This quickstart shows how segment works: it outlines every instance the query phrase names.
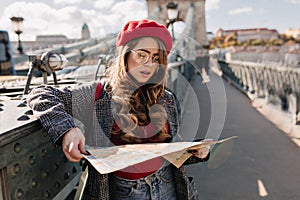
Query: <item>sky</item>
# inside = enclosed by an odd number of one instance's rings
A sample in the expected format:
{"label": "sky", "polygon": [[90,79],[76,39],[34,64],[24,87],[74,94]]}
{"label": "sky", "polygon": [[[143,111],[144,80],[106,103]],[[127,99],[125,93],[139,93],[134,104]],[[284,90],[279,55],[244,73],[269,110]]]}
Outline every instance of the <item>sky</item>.
{"label": "sky", "polygon": [[[103,37],[107,34],[112,33],[117,33],[128,20],[142,19],[148,17],[146,0],[29,0],[25,1],[9,0],[1,0],[0,5],[0,30],[8,30],[11,40],[17,40],[17,36],[13,31],[10,17],[15,16],[20,16],[24,18],[23,27],[23,32],[21,36],[21,40],[35,40],[37,35],[54,34],[61,34],[66,36],[70,39],[80,38],[82,25],[86,22],[91,32],[91,37]],[[215,33],[219,28],[226,29],[263,28],[276,29],[279,33],[283,33],[290,28],[300,28],[300,0],[206,0],[205,8],[206,26],[207,32]]]}

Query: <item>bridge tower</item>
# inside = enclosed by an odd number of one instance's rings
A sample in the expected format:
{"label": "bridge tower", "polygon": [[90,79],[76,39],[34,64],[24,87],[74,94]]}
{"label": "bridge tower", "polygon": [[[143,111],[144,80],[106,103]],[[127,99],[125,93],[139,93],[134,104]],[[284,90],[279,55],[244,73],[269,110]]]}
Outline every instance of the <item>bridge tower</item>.
{"label": "bridge tower", "polygon": [[81,35],[81,39],[83,40],[87,40],[91,38],[89,28],[87,24],[85,22],[82,27]]}
{"label": "bridge tower", "polygon": [[[187,11],[190,5],[193,4],[195,9],[194,15],[195,27],[195,40],[202,46],[208,46],[208,41],[206,31],[205,9],[205,0],[175,0],[177,1],[173,3],[178,3],[178,9],[179,13],[178,16],[178,20],[183,21],[183,23],[186,17]],[[148,15],[151,15],[155,10],[159,8],[160,12],[157,12],[157,17],[156,15],[157,21],[158,21],[163,24],[166,24],[167,18],[168,20],[167,13],[167,4],[172,1],[158,0],[145,0],[147,1],[148,11]]]}

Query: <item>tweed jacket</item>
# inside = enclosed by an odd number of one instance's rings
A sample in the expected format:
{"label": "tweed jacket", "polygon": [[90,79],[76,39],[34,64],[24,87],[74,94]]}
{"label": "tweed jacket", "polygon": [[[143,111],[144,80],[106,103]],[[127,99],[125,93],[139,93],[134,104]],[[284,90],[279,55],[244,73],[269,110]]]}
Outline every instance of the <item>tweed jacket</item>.
{"label": "tweed jacket", "polygon": [[[84,132],[86,140],[86,144],[90,146],[111,146],[110,135],[114,122],[114,118],[112,110],[113,104],[111,96],[106,90],[105,85],[103,85],[102,93],[97,95],[100,97],[95,99],[95,92],[98,84],[97,82],[70,88],[59,89],[49,86],[40,86],[36,88],[28,95],[27,100],[29,106],[33,109],[34,113],[40,120],[44,128],[48,133],[51,139],[55,144],[60,145],[63,135],[69,130],[74,127],[81,127]],[[84,199],[95,200],[109,200],[109,185],[110,174],[99,174],[90,164],[88,167],[88,177],[84,193]],[[180,137],[177,133],[179,130],[179,121],[178,106],[174,95],[170,91],[166,90],[164,96],[159,102],[166,109],[169,128],[169,133],[172,137],[172,141],[180,141]],[[177,196],[178,200],[195,200],[198,198],[193,179],[185,175],[184,167],[177,168],[173,166]],[[191,157],[185,164],[194,163],[207,160]]]}

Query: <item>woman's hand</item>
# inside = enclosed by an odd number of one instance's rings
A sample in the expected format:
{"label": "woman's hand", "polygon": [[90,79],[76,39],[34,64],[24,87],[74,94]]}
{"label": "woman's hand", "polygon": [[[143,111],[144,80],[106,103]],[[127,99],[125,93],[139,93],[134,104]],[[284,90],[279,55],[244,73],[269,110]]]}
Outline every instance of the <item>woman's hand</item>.
{"label": "woman's hand", "polygon": [[[188,149],[188,152],[193,154],[194,157],[195,155],[195,157],[203,159],[207,157],[210,151],[210,147],[211,147],[209,143],[213,141],[213,139],[206,139],[199,141],[204,143],[203,145],[202,143],[199,147],[197,146],[192,147]],[[206,142],[207,142],[206,145],[205,142]]]}
{"label": "woman's hand", "polygon": [[[205,142],[203,143],[205,144],[201,144],[199,147],[197,146],[192,147],[188,149],[188,152],[193,154],[194,157],[195,155],[195,157],[203,159],[207,157],[210,151],[210,147],[209,142],[211,142],[214,140],[210,139],[206,139],[199,141],[201,142]],[[206,141],[207,143],[206,145],[205,143]]]}
{"label": "woman's hand", "polygon": [[188,149],[188,152],[193,154],[194,157],[195,155],[195,157],[203,159],[207,157],[210,151],[210,145],[203,145],[198,148],[192,147],[194,148]]}
{"label": "woman's hand", "polygon": [[83,156],[82,154],[87,154],[86,150],[85,149],[85,138],[83,134],[79,128],[76,127],[71,129],[64,135],[62,142],[62,148],[64,153],[68,160],[72,162],[76,162],[80,161]]}

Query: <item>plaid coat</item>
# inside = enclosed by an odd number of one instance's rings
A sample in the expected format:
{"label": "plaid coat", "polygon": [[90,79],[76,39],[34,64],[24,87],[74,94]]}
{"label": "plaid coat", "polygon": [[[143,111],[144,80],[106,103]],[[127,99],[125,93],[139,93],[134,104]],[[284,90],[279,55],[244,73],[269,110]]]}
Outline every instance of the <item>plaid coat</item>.
{"label": "plaid coat", "polygon": [[[101,93],[96,95],[99,96],[95,99],[95,93],[98,83],[91,83],[71,88],[66,88],[62,90],[49,86],[40,86],[36,88],[28,95],[27,100],[28,104],[33,110],[35,114],[40,120],[44,128],[48,133],[51,139],[55,144],[60,145],[63,135],[70,129],[74,127],[83,127],[86,139],[86,144],[90,146],[109,146],[113,144],[110,141],[110,136],[114,120],[112,109],[111,95],[106,90],[104,86]],[[110,174],[100,174],[91,166],[88,167],[89,174],[84,192],[84,199],[95,200],[109,200],[109,180]],[[180,137],[177,133],[179,129],[179,112],[175,96],[170,91],[166,90],[164,95],[159,103],[165,107],[167,113],[169,129],[169,133],[172,137],[174,141],[179,141]],[[195,200],[198,198],[194,183],[192,178],[185,176],[184,167],[177,168],[173,166],[177,196],[178,200]],[[195,163],[206,160],[190,157],[185,164]],[[82,123],[80,126],[78,122]]]}

